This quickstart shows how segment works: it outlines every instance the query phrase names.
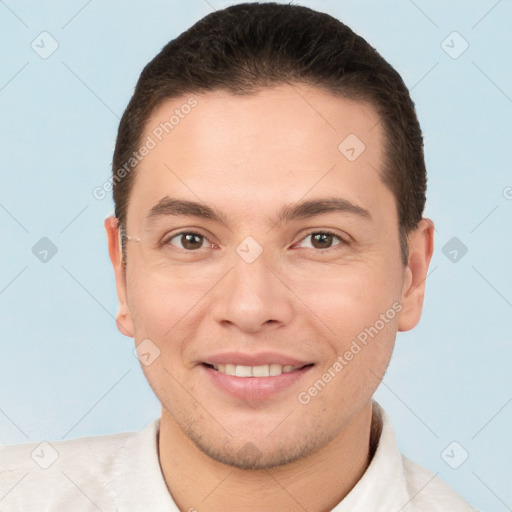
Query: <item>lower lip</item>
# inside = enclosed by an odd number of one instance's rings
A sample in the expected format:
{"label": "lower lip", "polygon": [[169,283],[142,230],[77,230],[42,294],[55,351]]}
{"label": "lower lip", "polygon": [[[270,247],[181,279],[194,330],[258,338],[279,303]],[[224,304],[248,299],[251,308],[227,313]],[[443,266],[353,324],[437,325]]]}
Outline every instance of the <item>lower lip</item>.
{"label": "lower lip", "polygon": [[308,366],[286,373],[277,376],[265,377],[240,377],[228,375],[205,365],[200,365],[201,369],[206,373],[216,387],[234,397],[240,399],[247,401],[265,400],[270,398],[279,392],[292,386],[302,379],[312,368],[312,366]]}

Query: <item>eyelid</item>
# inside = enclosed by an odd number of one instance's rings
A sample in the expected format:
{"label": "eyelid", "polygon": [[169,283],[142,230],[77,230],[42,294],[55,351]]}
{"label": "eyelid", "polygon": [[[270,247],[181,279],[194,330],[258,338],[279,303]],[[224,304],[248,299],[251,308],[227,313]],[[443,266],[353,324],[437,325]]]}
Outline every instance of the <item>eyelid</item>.
{"label": "eyelid", "polygon": [[189,229],[182,229],[176,232],[171,232],[165,235],[159,244],[163,246],[167,245],[171,245],[179,250],[187,252],[198,252],[202,250],[208,248],[206,247],[194,250],[187,250],[173,245],[169,243],[172,239],[180,235],[189,234],[199,235],[200,236],[209,243],[210,249],[212,244],[219,245],[218,243],[212,241],[210,236],[203,233],[201,229],[197,228],[193,228]]}
{"label": "eyelid", "polygon": [[[194,250],[187,250],[173,245],[173,247],[186,252],[194,252],[196,253],[207,248],[211,248],[212,244],[219,246],[220,244],[212,241],[210,236],[203,233],[201,228],[192,228],[190,229],[182,229],[179,231],[166,234],[161,241],[161,245],[169,245],[170,240],[180,235],[187,234],[193,234],[201,236],[209,243],[210,247],[206,247]],[[313,250],[320,252],[326,252],[332,250],[334,250],[341,245],[347,245],[351,242],[345,238],[351,238],[346,233],[345,236],[330,229],[323,229],[315,228],[317,229],[312,229],[303,234],[299,240],[292,245],[293,246],[301,242],[308,237],[314,234],[329,234],[339,239],[340,243],[332,247],[321,249],[317,249],[313,248]]]}
{"label": "eyelid", "polygon": [[328,234],[333,236],[339,239],[340,243],[332,247],[327,248],[323,249],[318,249],[312,248],[318,252],[327,252],[331,250],[336,250],[340,246],[350,245],[350,241],[346,239],[351,237],[345,233],[345,236],[330,229],[321,229],[316,228],[308,231],[300,238],[298,242],[294,243],[293,245],[300,243],[308,237],[314,234]]}

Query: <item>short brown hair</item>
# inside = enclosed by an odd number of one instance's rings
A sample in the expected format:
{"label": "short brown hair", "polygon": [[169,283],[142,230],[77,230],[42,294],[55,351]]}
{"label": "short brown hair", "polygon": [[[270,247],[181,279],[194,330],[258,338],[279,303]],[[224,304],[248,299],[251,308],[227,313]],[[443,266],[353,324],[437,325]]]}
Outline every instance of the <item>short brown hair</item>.
{"label": "short brown hair", "polygon": [[254,94],[263,88],[285,83],[302,83],[318,87],[345,98],[368,102],[377,110],[386,135],[382,179],[395,196],[399,220],[400,244],[403,264],[408,262],[408,233],[416,228],[422,216],[425,203],[426,181],[422,133],[409,92],[398,72],[363,39],[341,22],[329,15],[301,6],[266,3],[242,3],[209,14],[164,47],[161,51],[142,71],[134,93],[121,119],[113,159],[113,195],[116,215],[122,230],[126,225],[127,207],[134,178],[134,172],[123,173],[123,179],[115,172],[125,166],[139,146],[149,117],[163,100],[193,93],[222,90],[235,94]]}

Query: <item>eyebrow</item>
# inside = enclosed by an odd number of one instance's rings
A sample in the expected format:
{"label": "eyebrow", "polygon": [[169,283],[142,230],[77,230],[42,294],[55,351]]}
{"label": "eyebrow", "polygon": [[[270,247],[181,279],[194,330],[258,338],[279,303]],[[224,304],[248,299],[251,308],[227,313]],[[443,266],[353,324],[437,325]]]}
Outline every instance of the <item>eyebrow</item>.
{"label": "eyebrow", "polygon": [[[310,218],[321,215],[334,212],[344,213],[370,220],[371,216],[369,211],[345,199],[333,197],[316,200],[310,200],[290,205],[285,205],[274,219],[269,219],[269,224],[273,225],[300,219]],[[146,220],[147,224],[151,224],[159,218],[166,216],[187,216],[210,220],[227,226],[229,223],[227,217],[220,211],[203,203],[185,200],[177,199],[167,196],[162,199],[150,209],[146,216]]]}

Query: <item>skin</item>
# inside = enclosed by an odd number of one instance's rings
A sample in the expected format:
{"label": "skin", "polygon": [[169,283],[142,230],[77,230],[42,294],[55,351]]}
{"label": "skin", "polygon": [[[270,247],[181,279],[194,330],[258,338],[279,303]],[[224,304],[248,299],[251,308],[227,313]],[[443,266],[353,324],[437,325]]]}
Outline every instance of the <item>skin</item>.
{"label": "skin", "polygon": [[[194,96],[199,104],[140,162],[129,203],[126,232],[141,242],[127,242],[127,267],[122,266],[117,220],[111,216],[105,223],[119,298],[118,328],[139,343],[148,338],[160,349],[160,356],[142,369],[162,405],[159,449],[162,471],[169,490],[181,510],[236,511],[327,511],[342,500],[368,468],[372,397],[389,364],[397,332],[412,329],[420,319],[427,272],[433,249],[433,223],[425,218],[409,237],[410,253],[408,266],[401,263],[397,211],[394,197],[376,172],[382,168],[384,135],[377,114],[371,106],[334,96],[318,88],[296,84],[264,89],[255,95],[234,96],[222,90]],[[315,363],[305,377],[266,400],[239,400],[214,387],[205,376],[201,363],[211,354],[229,351],[255,353],[270,350]],[[364,328],[373,325],[396,302],[403,309],[305,406],[296,398],[324,374]],[[271,220],[283,207],[303,200],[340,197],[370,212],[366,218],[343,211],[277,223]],[[148,230],[144,216],[165,196],[204,203],[222,212],[228,225],[201,218],[167,215]],[[158,248],[158,242],[182,230],[198,232],[209,239],[201,250],[184,249],[179,236],[172,239],[172,245]],[[144,139],[189,98],[185,97],[162,102],[148,123]],[[352,163],[337,148],[348,134],[355,134],[367,147]],[[264,251],[250,264],[234,250],[247,236],[253,237]],[[331,249],[315,245],[311,233],[334,231]]]}

